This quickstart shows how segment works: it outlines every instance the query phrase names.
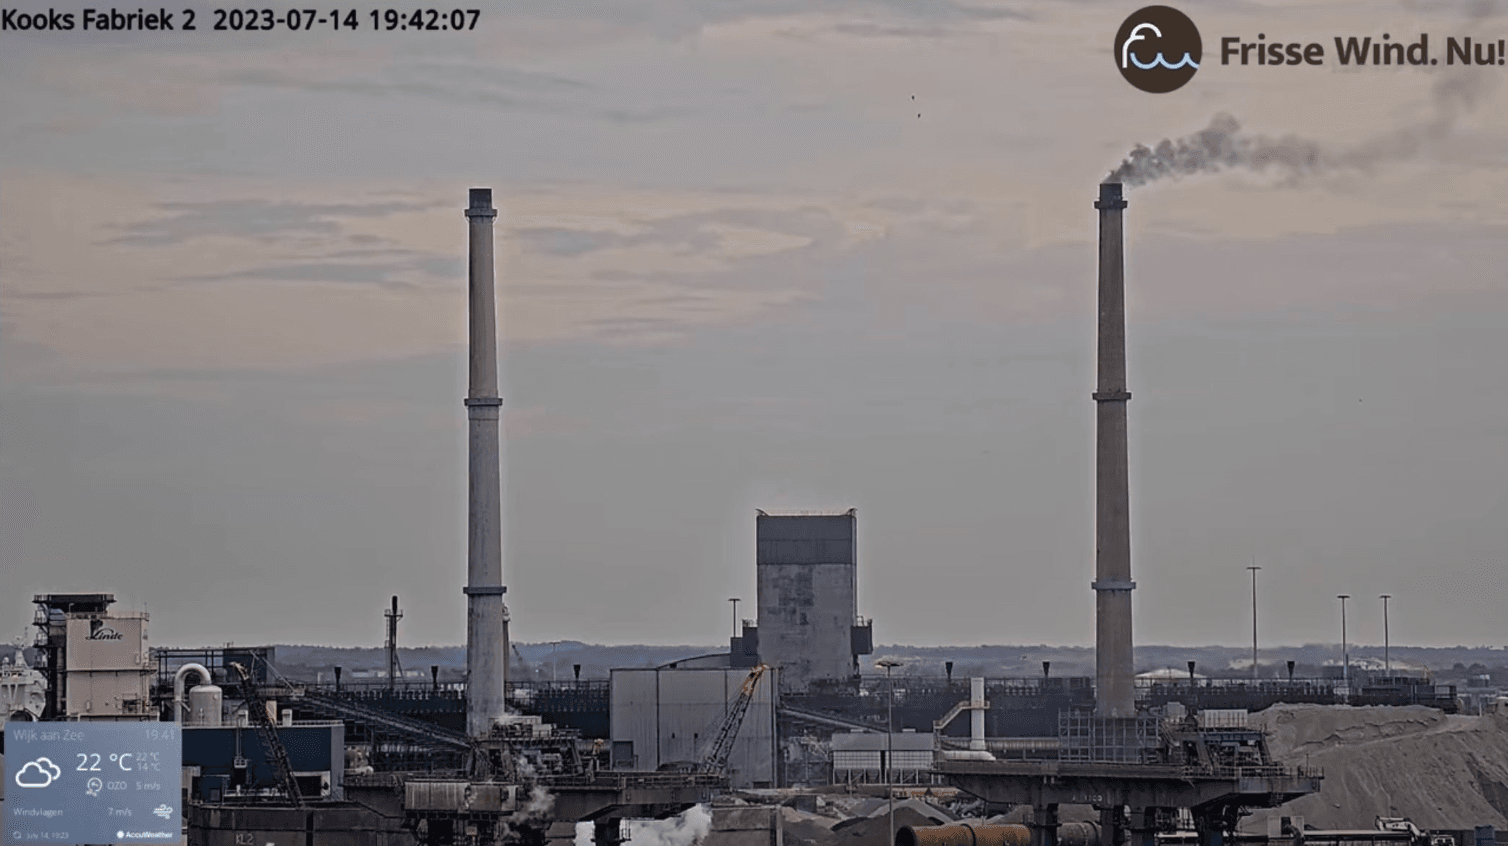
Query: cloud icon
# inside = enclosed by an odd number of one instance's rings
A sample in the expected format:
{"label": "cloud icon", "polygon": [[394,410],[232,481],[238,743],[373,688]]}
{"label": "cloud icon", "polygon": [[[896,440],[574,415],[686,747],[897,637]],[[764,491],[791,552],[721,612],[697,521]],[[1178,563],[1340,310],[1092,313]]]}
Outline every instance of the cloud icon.
{"label": "cloud icon", "polygon": [[[16,774],[15,781],[18,786],[25,788],[45,788],[61,776],[61,769],[46,757],[42,757],[28,762]],[[34,772],[36,775],[27,775]]]}

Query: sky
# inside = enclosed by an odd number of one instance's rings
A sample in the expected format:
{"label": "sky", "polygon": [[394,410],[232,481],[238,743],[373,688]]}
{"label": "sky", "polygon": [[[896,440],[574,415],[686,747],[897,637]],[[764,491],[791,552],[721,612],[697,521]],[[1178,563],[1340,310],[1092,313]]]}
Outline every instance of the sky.
{"label": "sky", "polygon": [[[153,644],[382,643],[389,596],[400,596],[403,645],[465,643],[466,189],[494,189],[504,414],[505,578],[515,640],[713,644],[731,633],[730,596],[753,608],[755,510],[858,511],[860,608],[881,644],[1092,644],[1096,184],[1135,147],[1237,122],[1241,150],[1311,150],[1297,170],[1270,156],[1127,188],[1126,241],[1131,506],[1136,640],[1169,645],[1249,643],[1254,563],[1261,640],[1277,645],[1340,641],[1342,592],[1351,643],[1382,643],[1382,593],[1394,644],[1505,646],[1508,591],[1508,66],[1340,67],[1329,46],[1335,36],[1428,38],[1437,57],[1447,37],[1508,38],[1508,3],[1257,0],[1180,2],[1203,36],[1202,67],[1181,90],[1149,95],[1121,78],[1111,42],[1136,5],[1089,0],[588,1],[484,4],[471,32],[213,31],[213,7],[197,6],[197,32],[0,32],[0,640],[29,635],[33,593],[106,591],[150,617]],[[1323,66],[1220,65],[1219,38],[1327,44]],[[85,4],[20,0],[5,8],[82,13]]]}

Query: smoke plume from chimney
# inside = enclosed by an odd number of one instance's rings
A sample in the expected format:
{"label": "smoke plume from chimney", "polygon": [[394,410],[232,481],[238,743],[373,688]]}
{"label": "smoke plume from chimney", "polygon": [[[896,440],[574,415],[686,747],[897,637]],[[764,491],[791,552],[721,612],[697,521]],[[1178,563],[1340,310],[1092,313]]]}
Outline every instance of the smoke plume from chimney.
{"label": "smoke plume from chimney", "polygon": [[1275,170],[1293,176],[1305,175],[1321,165],[1321,151],[1316,143],[1295,137],[1273,139],[1241,135],[1239,122],[1232,116],[1223,113],[1215,116],[1208,127],[1179,140],[1165,139],[1153,147],[1137,144],[1122,163],[1102,181],[1136,186],[1167,178],[1233,169],[1260,171]]}
{"label": "smoke plume from chimney", "polygon": [[[1327,171],[1343,169],[1364,170],[1380,165],[1415,158],[1453,133],[1461,122],[1483,103],[1490,86],[1489,70],[1477,67],[1460,67],[1441,72],[1431,88],[1431,108],[1423,116],[1380,136],[1348,145],[1322,149],[1318,142],[1292,135],[1276,138],[1241,133],[1241,124],[1229,114],[1217,114],[1207,127],[1181,139],[1165,139],[1152,147],[1139,144],[1102,181],[1137,186],[1164,179],[1236,169],[1278,175],[1292,181]],[[1492,14],[1492,2],[1476,2],[1467,15],[1474,22]]]}

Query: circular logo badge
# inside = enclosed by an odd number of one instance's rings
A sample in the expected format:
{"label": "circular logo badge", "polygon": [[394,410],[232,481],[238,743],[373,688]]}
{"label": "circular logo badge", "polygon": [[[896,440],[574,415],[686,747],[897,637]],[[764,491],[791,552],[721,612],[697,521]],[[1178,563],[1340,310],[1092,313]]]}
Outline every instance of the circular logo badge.
{"label": "circular logo badge", "polygon": [[1138,89],[1151,93],[1166,93],[1180,88],[1194,76],[1202,59],[1202,41],[1197,28],[1187,16],[1175,9],[1165,6],[1149,6],[1136,11],[1125,20],[1116,35],[1113,48],[1116,65],[1123,77]]}

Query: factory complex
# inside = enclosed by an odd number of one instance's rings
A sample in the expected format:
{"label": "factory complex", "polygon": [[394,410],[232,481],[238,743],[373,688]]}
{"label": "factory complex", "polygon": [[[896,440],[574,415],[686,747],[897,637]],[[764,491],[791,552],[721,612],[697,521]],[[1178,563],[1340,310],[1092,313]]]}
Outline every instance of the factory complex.
{"label": "factory complex", "polygon": [[[1098,382],[1092,394],[1096,417],[1096,558],[1092,581],[1096,627],[1094,676],[1055,675],[1046,661],[1039,677],[993,678],[901,674],[891,659],[875,663],[875,625],[859,609],[859,513],[755,512],[756,614],[735,619],[727,650],[643,667],[612,668],[608,679],[510,678],[513,655],[503,557],[502,398],[499,393],[492,191],[472,188],[465,214],[469,231],[468,558],[464,585],[467,635],[464,681],[400,669],[397,654],[398,599],[388,611],[388,668],[379,678],[289,679],[279,672],[274,647],[152,648],[147,613],[116,611],[111,593],[36,595],[32,657],[8,656],[0,667],[0,697],[11,725],[36,721],[167,722],[182,725],[182,826],[186,843],[210,846],[253,844],[463,844],[623,842],[646,820],[681,820],[714,809],[698,841],[785,846],[785,840],[858,846],[1153,846],[1158,843],[1404,844],[1408,846],[1500,846],[1508,808],[1461,808],[1466,818],[1426,822],[1385,814],[1340,828],[1317,828],[1286,808],[1349,784],[1348,773],[1278,754],[1283,715],[1344,714],[1363,706],[1406,708],[1431,730],[1482,731],[1492,744],[1508,733],[1508,700],[1483,688],[1463,714],[1457,690],[1407,672],[1352,675],[1348,658],[1339,679],[1294,678],[1217,683],[1189,670],[1137,677],[1134,664],[1126,336],[1122,185],[1107,181],[1098,194]],[[820,808],[845,808],[820,837],[799,835],[792,816]],[[1252,812],[1265,813],[1266,834],[1241,833]],[[1508,782],[1508,763],[1476,780]]]}

